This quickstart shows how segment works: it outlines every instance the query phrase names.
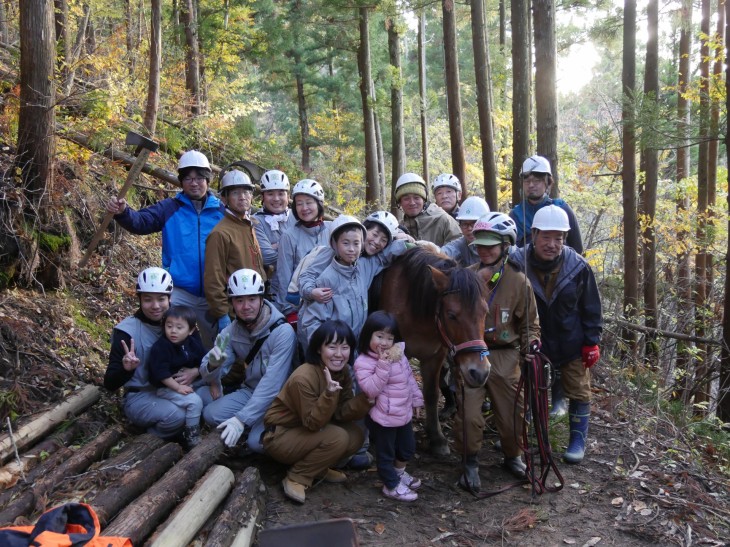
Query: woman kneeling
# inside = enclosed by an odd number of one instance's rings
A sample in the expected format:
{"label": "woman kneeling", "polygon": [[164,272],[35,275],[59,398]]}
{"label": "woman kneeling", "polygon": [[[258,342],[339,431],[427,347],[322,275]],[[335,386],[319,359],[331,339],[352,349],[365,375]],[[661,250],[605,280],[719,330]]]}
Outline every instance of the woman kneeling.
{"label": "woman kneeling", "polygon": [[329,482],[345,482],[346,475],[329,467],[353,454],[363,445],[363,432],[353,421],[364,418],[372,404],[364,393],[354,395],[350,369],[354,359],[355,337],[349,326],[341,321],[327,321],[315,330],[309,342],[306,354],[306,363],[293,372],[265,415],[264,422],[267,429],[262,442],[266,453],[279,462],[291,465],[283,484],[285,495],[298,503],[305,502],[305,491],[317,478]]}

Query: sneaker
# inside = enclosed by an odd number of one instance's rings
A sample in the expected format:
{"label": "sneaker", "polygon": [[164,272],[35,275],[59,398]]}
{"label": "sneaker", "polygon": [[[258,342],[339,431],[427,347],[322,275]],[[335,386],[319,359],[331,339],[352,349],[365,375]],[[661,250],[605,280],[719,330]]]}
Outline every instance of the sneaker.
{"label": "sneaker", "polygon": [[400,501],[414,501],[418,498],[418,494],[414,492],[409,488],[402,483],[398,483],[395,488],[391,489],[387,488],[387,486],[383,486],[382,492],[386,497]]}
{"label": "sneaker", "polygon": [[320,478],[325,482],[332,483],[341,483],[346,482],[347,478],[346,474],[340,471],[333,469],[328,469],[324,475]]}
{"label": "sneaker", "polygon": [[296,502],[301,503],[305,503],[305,493],[306,487],[303,485],[292,480],[287,477],[286,476],[282,482],[285,495],[289,498]]}
{"label": "sneaker", "polygon": [[400,483],[405,486],[412,490],[416,490],[422,485],[422,481],[419,479],[414,477],[404,470],[400,476]]}

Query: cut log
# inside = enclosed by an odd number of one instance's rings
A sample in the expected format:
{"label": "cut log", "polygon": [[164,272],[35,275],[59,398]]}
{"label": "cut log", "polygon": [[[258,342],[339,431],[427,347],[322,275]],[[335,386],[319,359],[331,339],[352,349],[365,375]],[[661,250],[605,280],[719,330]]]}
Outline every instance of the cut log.
{"label": "cut log", "polygon": [[65,460],[52,471],[37,480],[32,489],[21,495],[19,499],[0,512],[0,524],[12,523],[19,516],[29,514],[29,505],[37,511],[41,511],[45,509],[44,505],[47,494],[69,475],[74,475],[86,470],[90,464],[97,460],[121,438],[122,432],[120,428],[115,427],[105,431],[69,458]]}
{"label": "cut log", "polygon": [[146,433],[135,437],[128,443],[122,449],[117,455],[112,458],[107,459],[92,467],[93,472],[98,475],[100,484],[107,484],[116,480],[126,474],[151,454],[166,444],[166,441],[150,433]]}
{"label": "cut log", "polygon": [[[73,455],[73,451],[64,447],[57,451],[41,465],[32,470],[26,477],[26,482],[21,483],[3,492],[0,496],[0,507],[3,507],[20,502],[24,493],[28,495],[22,509],[18,505],[20,514],[27,514],[32,510],[34,503],[34,496],[28,492],[24,492],[27,488],[31,484],[40,477],[47,475]],[[0,513],[0,524],[9,522],[15,518],[6,520],[2,517],[3,513]]]}
{"label": "cut log", "polygon": [[[101,397],[101,389],[96,386],[88,385],[55,407],[29,423],[21,427],[13,436],[16,445],[19,450],[31,445],[65,420],[71,415],[75,415],[95,403]],[[9,435],[3,435],[0,439],[0,463],[5,463],[14,453],[13,443]]]}
{"label": "cut log", "polygon": [[98,515],[99,521],[102,527],[109,523],[121,510],[143,493],[177,462],[182,456],[182,447],[175,443],[169,443],[154,451],[150,457],[141,462],[133,469],[126,472],[114,483],[104,488],[91,502]]}
{"label": "cut log", "polygon": [[253,467],[247,467],[237,479],[236,486],[227,499],[223,509],[205,542],[206,547],[228,547],[234,545],[238,547],[250,547],[255,538],[257,526],[263,515],[264,500],[263,495],[264,489],[258,469]]}
{"label": "cut log", "polygon": [[224,447],[217,431],[206,435],[198,446],[194,448],[143,495],[121,512],[103,532],[104,535],[129,537],[134,545],[141,544],[187,493],[195,483],[215,462],[222,452]]}
{"label": "cut log", "polygon": [[225,466],[214,465],[196,485],[193,491],[152,537],[146,545],[150,547],[185,547],[197,535],[198,531],[232,489],[235,479],[233,472]]}
{"label": "cut log", "polygon": [[[34,446],[31,450],[25,453],[20,457],[20,461],[13,459],[0,470],[0,489],[6,490],[11,488],[21,479],[22,475],[26,474],[26,484],[32,482],[27,475],[32,470],[40,465],[47,458],[52,455],[60,448],[68,444],[75,436],[78,431],[78,425],[75,423],[60,432],[52,436],[48,437],[43,441]],[[0,507],[3,503],[0,499]]]}

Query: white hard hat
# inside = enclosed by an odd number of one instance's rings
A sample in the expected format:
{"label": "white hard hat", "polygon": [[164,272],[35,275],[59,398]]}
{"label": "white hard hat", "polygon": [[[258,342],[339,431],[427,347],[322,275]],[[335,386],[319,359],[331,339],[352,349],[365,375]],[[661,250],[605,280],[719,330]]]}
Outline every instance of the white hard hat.
{"label": "white hard hat", "polygon": [[366,230],[362,223],[356,218],[352,216],[343,214],[338,216],[331,224],[329,228],[330,234],[330,244],[334,245],[335,238],[338,232],[347,227],[352,228],[359,228],[363,234],[363,240],[367,235]]}
{"label": "white hard hat", "polygon": [[158,267],[150,267],[139,273],[137,281],[136,290],[137,293],[154,293],[171,295],[173,288],[173,283],[172,276],[165,269]]}
{"label": "white hard hat", "polygon": [[513,219],[501,212],[490,212],[478,219],[473,228],[473,233],[475,240],[470,244],[475,245],[496,245],[505,242],[506,238],[512,246],[516,243],[517,235],[516,225]]}
{"label": "white hard hat", "polygon": [[292,198],[300,194],[308,195],[323,204],[324,202],[324,192],[322,186],[316,181],[312,179],[302,179],[293,187],[292,194]]}
{"label": "white hard hat", "polygon": [[192,150],[184,153],[180,158],[178,164],[178,171],[187,168],[202,168],[210,170],[211,169],[210,164],[206,156],[202,153],[196,150]]}
{"label": "white hard hat", "polygon": [[228,297],[243,296],[264,296],[264,282],[262,276],[254,270],[248,269],[239,269],[230,276],[228,282]]}
{"label": "white hard hat", "polygon": [[373,222],[378,224],[383,227],[389,239],[389,243],[392,241],[398,228],[398,220],[393,214],[387,211],[377,211],[370,214],[365,220],[365,222]]}
{"label": "white hard hat", "polygon": [[523,163],[520,175],[522,177],[526,177],[532,173],[535,173],[552,175],[550,163],[548,159],[542,156],[534,155],[525,160]]}
{"label": "white hard hat", "polygon": [[439,187],[448,187],[453,189],[458,192],[462,192],[462,188],[459,180],[456,176],[452,174],[448,174],[444,173],[439,175],[433,180],[432,185],[432,191],[436,191]]}
{"label": "white hard hat", "polygon": [[249,176],[241,170],[231,170],[224,175],[221,181],[220,190],[223,191],[235,187],[247,187],[253,190],[254,186]]}
{"label": "white hard hat", "polygon": [[279,170],[270,170],[265,172],[260,181],[261,191],[276,190],[281,190],[290,191],[290,183],[286,174]]}
{"label": "white hard hat", "polygon": [[415,173],[404,173],[397,179],[395,187],[396,190],[402,186],[406,184],[412,183],[416,183],[421,184],[427,191],[427,187],[426,183],[422,177]]}
{"label": "white hard hat", "polygon": [[489,206],[483,198],[476,196],[471,196],[464,200],[459,209],[456,219],[458,221],[477,221],[483,216],[490,212]]}
{"label": "white hard hat", "polygon": [[567,214],[563,209],[558,206],[552,204],[541,208],[535,213],[532,224],[532,229],[536,229],[546,231],[555,231],[568,232],[570,229],[569,219]]}

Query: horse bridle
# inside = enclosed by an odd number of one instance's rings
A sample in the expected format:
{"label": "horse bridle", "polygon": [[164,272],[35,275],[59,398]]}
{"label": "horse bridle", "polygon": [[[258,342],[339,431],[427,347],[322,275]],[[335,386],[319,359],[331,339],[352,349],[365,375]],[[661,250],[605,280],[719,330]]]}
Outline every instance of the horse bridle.
{"label": "horse bridle", "polygon": [[454,344],[449,337],[444,328],[441,319],[442,300],[444,296],[458,292],[457,290],[451,290],[442,292],[438,301],[435,314],[436,325],[442,340],[448,349],[450,355],[454,360],[459,353],[481,353],[483,358],[489,355],[488,347],[483,339],[472,340],[459,344]]}

